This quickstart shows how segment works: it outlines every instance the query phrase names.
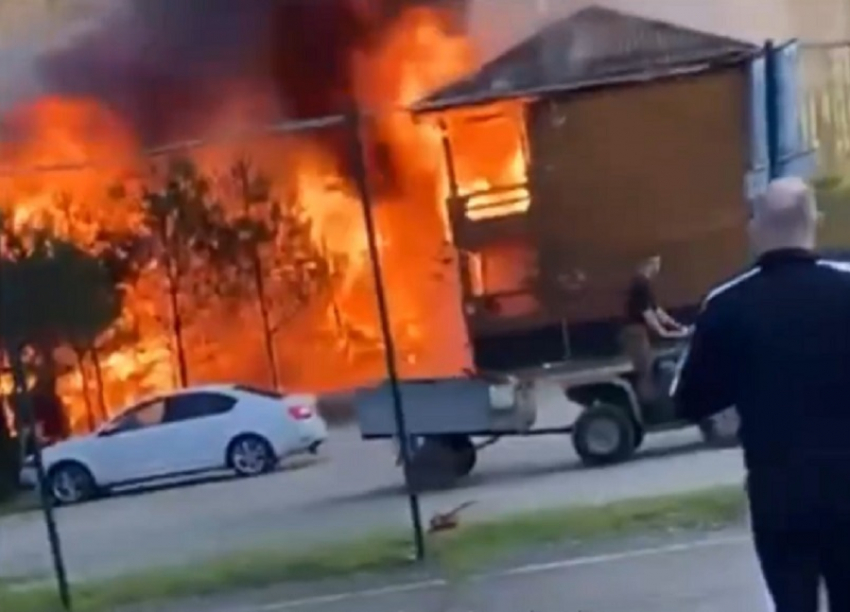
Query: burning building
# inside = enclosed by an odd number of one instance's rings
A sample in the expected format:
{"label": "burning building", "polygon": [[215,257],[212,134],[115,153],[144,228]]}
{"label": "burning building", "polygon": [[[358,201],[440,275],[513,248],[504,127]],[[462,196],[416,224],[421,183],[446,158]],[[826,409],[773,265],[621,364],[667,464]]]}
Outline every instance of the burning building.
{"label": "burning building", "polygon": [[[450,187],[447,202],[454,240],[459,249],[465,313],[479,366],[496,369],[519,367],[614,351],[626,286],[641,259],[659,253],[666,263],[659,290],[666,306],[687,311],[699,303],[707,288],[738,269],[747,258],[745,229],[748,197],[766,179],[768,126],[781,122],[783,155],[798,156],[803,151],[795,85],[795,45],[765,54],[754,44],[599,7],[589,7],[553,23],[484,65],[476,72],[427,97],[417,108],[442,126]],[[494,155],[503,152],[508,128],[525,144],[510,162],[527,169],[523,182],[487,181],[468,162],[465,140],[491,141]],[[782,99],[780,113],[767,118],[765,58],[769,56],[774,94]]]}

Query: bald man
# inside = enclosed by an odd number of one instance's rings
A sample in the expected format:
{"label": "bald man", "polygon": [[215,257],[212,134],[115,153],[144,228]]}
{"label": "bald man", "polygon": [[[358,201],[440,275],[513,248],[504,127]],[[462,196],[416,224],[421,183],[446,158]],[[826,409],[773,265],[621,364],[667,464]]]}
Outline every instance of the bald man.
{"label": "bald man", "polygon": [[747,472],[751,525],[756,551],[776,612],[817,612],[819,581],[824,581],[832,611],[850,611],[850,265],[819,258],[814,252],[818,215],[814,194],[801,179],[785,178],[772,182],[753,205],[749,229],[752,249],[758,258],[752,267],[708,293],[673,391],[681,416],[697,422],[734,405],[742,418],[740,434]]}

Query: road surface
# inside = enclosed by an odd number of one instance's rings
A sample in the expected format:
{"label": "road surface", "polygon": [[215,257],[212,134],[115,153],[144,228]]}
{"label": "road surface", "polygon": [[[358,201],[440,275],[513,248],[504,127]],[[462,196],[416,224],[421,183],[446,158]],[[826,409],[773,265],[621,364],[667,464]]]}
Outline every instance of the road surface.
{"label": "road surface", "polygon": [[446,581],[436,576],[425,576],[403,581],[355,585],[339,583],[309,590],[287,587],[171,606],[161,604],[137,612],[685,612],[768,612],[767,601],[749,539],[745,533],[732,530],[712,535],[689,535],[619,544],[571,557],[557,552],[459,583]]}
{"label": "road surface", "polygon": [[[58,510],[58,522],[72,580],[106,576],[168,564],[180,564],[234,550],[265,546],[298,548],[408,525],[407,504],[402,494],[401,475],[393,464],[393,448],[386,442],[362,442],[352,429],[334,432],[324,459],[308,467],[250,480],[229,480],[144,494],[120,496],[89,504]],[[423,505],[425,516],[468,500],[476,500],[469,516],[492,516],[541,507],[599,503],[632,497],[668,493],[742,481],[743,471],[738,450],[700,450],[696,432],[686,431],[652,438],[633,462],[594,471],[579,467],[568,438],[550,437],[505,440],[483,451],[476,471],[460,489],[425,496]],[[44,527],[39,513],[0,518],[0,576],[32,578],[46,576],[50,567]]]}

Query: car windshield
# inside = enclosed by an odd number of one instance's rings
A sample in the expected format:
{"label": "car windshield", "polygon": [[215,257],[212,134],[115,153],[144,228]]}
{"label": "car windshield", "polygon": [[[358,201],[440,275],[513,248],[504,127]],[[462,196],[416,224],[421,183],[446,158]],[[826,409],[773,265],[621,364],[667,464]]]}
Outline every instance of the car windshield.
{"label": "car windshield", "polygon": [[103,424],[102,429],[112,429],[121,424],[125,420],[133,413],[138,410],[138,406],[135,405],[128,408],[125,408],[122,412],[115,416],[110,420]]}
{"label": "car windshield", "polygon": [[106,422],[99,428],[98,433],[111,432],[120,429],[129,417],[131,410],[128,410],[123,413]]}

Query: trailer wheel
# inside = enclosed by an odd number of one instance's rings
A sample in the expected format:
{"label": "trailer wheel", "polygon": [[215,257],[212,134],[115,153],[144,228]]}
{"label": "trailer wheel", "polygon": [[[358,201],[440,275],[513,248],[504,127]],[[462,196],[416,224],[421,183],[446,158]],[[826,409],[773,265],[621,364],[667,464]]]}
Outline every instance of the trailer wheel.
{"label": "trailer wheel", "polygon": [[636,448],[637,434],[634,420],[626,410],[612,405],[599,404],[584,410],[576,422],[573,434],[573,442],[575,450],[584,464],[588,466],[596,466],[607,465],[624,461],[632,455]]}
{"label": "trailer wheel", "polygon": [[418,491],[436,490],[448,488],[454,485],[458,478],[458,462],[457,453],[447,441],[441,438],[427,437],[416,450],[412,456],[408,474],[411,487]]}
{"label": "trailer wheel", "polygon": [[462,436],[458,435],[445,440],[452,449],[455,454],[455,459],[456,477],[461,478],[467,476],[471,473],[475,466],[477,461],[477,451],[471,439],[467,436]]}

